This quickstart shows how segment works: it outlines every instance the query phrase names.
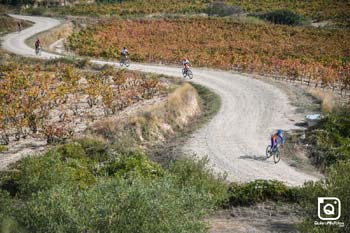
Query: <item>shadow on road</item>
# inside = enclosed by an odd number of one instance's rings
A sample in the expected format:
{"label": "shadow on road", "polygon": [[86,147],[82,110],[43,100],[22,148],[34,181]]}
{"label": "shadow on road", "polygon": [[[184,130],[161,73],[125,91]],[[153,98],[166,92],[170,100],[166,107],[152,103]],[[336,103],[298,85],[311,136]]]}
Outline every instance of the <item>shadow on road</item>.
{"label": "shadow on road", "polygon": [[239,159],[250,160],[263,161],[267,160],[266,156],[262,156],[250,155],[243,155],[245,156],[240,156]]}

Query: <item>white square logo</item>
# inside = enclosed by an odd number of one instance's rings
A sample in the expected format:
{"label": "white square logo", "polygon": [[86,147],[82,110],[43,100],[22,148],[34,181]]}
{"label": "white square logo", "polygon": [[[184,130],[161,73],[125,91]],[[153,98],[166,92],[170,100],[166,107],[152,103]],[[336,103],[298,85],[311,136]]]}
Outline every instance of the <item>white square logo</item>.
{"label": "white square logo", "polygon": [[319,219],[327,221],[337,220],[340,218],[341,214],[341,203],[339,199],[335,197],[318,197],[318,215]]}

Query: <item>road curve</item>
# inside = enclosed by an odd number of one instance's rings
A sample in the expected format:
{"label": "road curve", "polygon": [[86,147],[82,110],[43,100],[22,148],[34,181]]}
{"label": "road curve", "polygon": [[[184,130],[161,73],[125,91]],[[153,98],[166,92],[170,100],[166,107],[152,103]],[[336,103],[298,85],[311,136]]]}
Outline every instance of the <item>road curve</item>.
{"label": "road curve", "polygon": [[[272,159],[265,160],[265,148],[269,141],[269,136],[272,131],[278,128],[287,130],[295,127],[293,122],[289,119],[295,117],[294,108],[288,103],[288,97],[277,88],[264,82],[238,74],[222,71],[206,69],[193,69],[194,77],[193,81],[209,88],[220,96],[222,105],[217,115],[205,126],[193,134],[183,147],[184,152],[201,156],[208,156],[215,171],[226,172],[230,181],[245,182],[260,179],[273,179],[281,181],[289,185],[302,185],[305,181],[318,179],[315,177],[298,171],[283,162],[283,158],[278,164],[274,164]],[[34,22],[35,24],[19,33],[13,33],[6,35],[3,39],[2,47],[10,52],[25,56],[34,56],[34,50],[25,45],[24,41],[37,33],[59,25],[60,21],[51,18],[28,16],[10,15],[13,17]],[[130,69],[176,76],[181,76],[179,67],[138,64],[131,64]],[[44,52],[40,58],[50,59],[61,56]],[[117,65],[117,63],[95,60],[91,61],[95,63]]]}

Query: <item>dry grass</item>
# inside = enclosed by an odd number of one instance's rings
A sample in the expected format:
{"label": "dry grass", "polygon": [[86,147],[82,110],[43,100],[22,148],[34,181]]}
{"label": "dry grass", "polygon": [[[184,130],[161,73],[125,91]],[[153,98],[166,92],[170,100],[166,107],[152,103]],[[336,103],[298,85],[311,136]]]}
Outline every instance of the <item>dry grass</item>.
{"label": "dry grass", "polygon": [[307,92],[315,98],[319,100],[321,104],[321,108],[323,112],[328,113],[332,112],[332,111],[336,106],[336,99],[333,93],[329,91],[323,91],[319,89],[309,89]]}
{"label": "dry grass", "polygon": [[155,142],[164,141],[169,134],[173,134],[176,129],[182,128],[190,124],[192,119],[200,114],[199,98],[197,92],[191,85],[186,83],[178,88],[168,96],[166,100],[151,106],[144,110],[138,113],[123,119],[120,117],[116,117],[108,118],[95,124],[92,129],[93,133],[101,136],[116,143],[125,145],[127,143],[130,148],[134,147],[130,144],[135,144],[135,142],[147,142],[152,144]]}
{"label": "dry grass", "polygon": [[165,113],[165,116],[161,117],[160,119],[166,122],[171,122],[173,127],[179,127],[181,128],[189,123],[188,121],[195,116],[200,112],[198,97],[196,90],[189,84],[187,83],[182,86],[169,95],[167,102],[163,105],[156,107],[157,109],[153,112],[158,112]]}

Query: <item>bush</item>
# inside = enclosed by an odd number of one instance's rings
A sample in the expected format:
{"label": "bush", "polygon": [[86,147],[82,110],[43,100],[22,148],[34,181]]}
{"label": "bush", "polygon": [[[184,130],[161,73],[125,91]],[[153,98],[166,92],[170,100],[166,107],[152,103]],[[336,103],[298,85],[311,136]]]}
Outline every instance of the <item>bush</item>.
{"label": "bush", "polygon": [[73,159],[79,159],[81,160],[86,158],[86,155],[84,150],[80,143],[74,142],[72,142],[64,145],[58,148],[57,153],[58,151],[58,157],[64,159],[62,160],[66,160],[70,158]]}
{"label": "bush", "polygon": [[119,177],[123,178],[132,177],[152,178],[159,177],[164,175],[164,170],[156,163],[149,161],[146,155],[139,152],[128,155],[123,155],[116,159],[108,163],[102,168],[100,173],[105,175]]}
{"label": "bush", "polygon": [[276,10],[278,11],[274,11],[262,14],[256,14],[257,17],[268,21],[275,24],[292,25],[298,25],[302,24],[303,20],[303,17],[288,10]]}
{"label": "bush", "polygon": [[[305,185],[302,189],[303,198],[301,203],[305,211],[306,217],[304,221],[300,226],[301,232],[350,232],[350,188],[350,160],[346,161],[342,161],[335,164],[328,169],[328,175],[326,179],[322,181],[316,182],[310,182]],[[341,213],[341,217],[338,221],[346,223],[345,224],[344,228],[332,226],[315,226],[313,221],[319,220],[318,215],[318,197],[336,197],[340,199],[342,212]]]}
{"label": "bush", "polygon": [[349,110],[342,109],[330,114],[320,121],[318,125],[313,128],[307,133],[306,138],[307,143],[313,145],[310,152],[310,157],[312,162],[323,171],[328,167],[336,163],[336,162],[350,159],[350,115]]}
{"label": "bush", "polygon": [[279,201],[283,201],[296,202],[298,199],[300,194],[299,193],[298,188],[294,188],[288,187],[281,182],[277,181],[261,180],[257,180],[248,183],[242,184],[236,184],[234,183],[230,185],[229,190],[229,194],[228,205],[235,206],[248,205],[252,205],[256,203],[268,200]]}
{"label": "bush", "polygon": [[[0,189],[0,227],[1,225],[1,220],[5,218],[5,216],[7,216],[11,205],[11,201],[9,193]],[[1,226],[0,228],[1,230]]]}
{"label": "bush", "polygon": [[244,12],[241,7],[237,6],[231,6],[227,5],[223,2],[214,2],[208,7],[206,11],[208,14],[209,15],[215,15],[223,17],[226,16],[235,15],[244,13]]}
{"label": "bush", "polygon": [[[38,157],[28,157],[22,160],[18,168],[20,172],[13,177],[15,183],[18,187],[20,195],[28,196],[39,191],[47,190],[57,185],[64,186],[78,186],[82,188],[89,186],[95,182],[95,178],[89,169],[86,161],[72,158],[64,157],[67,159],[62,159],[62,154],[60,154],[58,150],[54,149],[45,154],[44,156]],[[78,149],[72,149],[72,147],[66,147],[71,149],[71,151],[75,151]]]}
{"label": "bush", "polygon": [[16,213],[16,218],[21,226],[25,226],[29,232],[119,232],[131,232],[205,232],[206,226],[201,220],[207,209],[212,209],[212,203],[209,195],[204,195],[191,187],[180,189],[175,185],[172,177],[165,177],[148,181],[136,179],[131,180],[125,179],[102,181],[92,188],[84,190],[79,190],[67,187],[56,187],[48,191],[37,193],[25,204],[21,211]]}
{"label": "bush", "polygon": [[94,164],[100,156],[108,153],[104,144],[93,140],[84,139],[55,148],[40,157],[30,157],[23,160],[16,168],[16,172],[2,173],[1,182],[7,181],[9,176],[18,190],[15,199],[11,199],[7,192],[0,191],[0,217],[7,221],[0,222],[0,227],[5,227],[12,232],[206,232],[207,228],[203,221],[203,217],[219,203],[225,199],[227,192],[227,186],[224,182],[224,178],[217,178],[207,166],[207,159],[192,161],[188,159],[181,159],[173,163],[169,171],[165,171],[157,164],[150,161],[144,154],[135,151],[131,154],[114,156],[97,163],[101,168],[95,172],[89,169],[90,163]]}
{"label": "bush", "polygon": [[10,196],[7,192],[0,189],[0,232],[3,233],[18,232],[22,232],[22,229],[20,228],[12,215],[13,207],[12,209],[13,202],[10,198]]}
{"label": "bush", "polygon": [[88,138],[84,138],[84,139],[77,140],[77,143],[79,143],[83,149],[85,153],[88,158],[94,160],[92,161],[102,162],[114,157],[113,151],[111,149],[106,143],[93,139]]}
{"label": "bush", "polygon": [[227,197],[227,188],[226,179],[225,175],[215,174],[213,172],[208,166],[208,158],[198,159],[194,160],[186,158],[180,158],[171,165],[169,171],[174,177],[178,186],[182,187],[195,187],[198,192],[209,193],[214,200],[216,204],[220,204],[226,201]]}

